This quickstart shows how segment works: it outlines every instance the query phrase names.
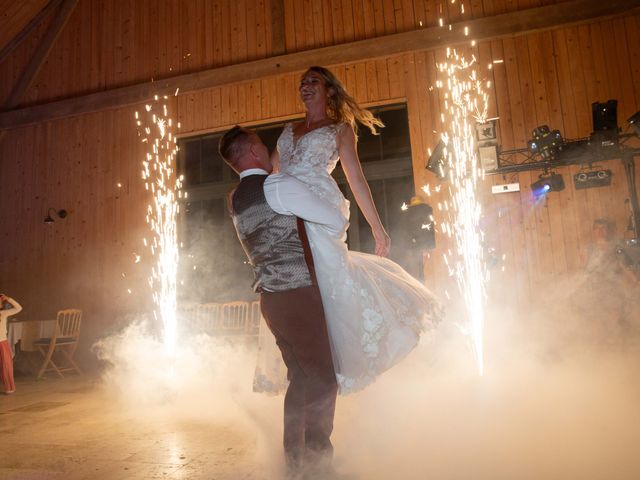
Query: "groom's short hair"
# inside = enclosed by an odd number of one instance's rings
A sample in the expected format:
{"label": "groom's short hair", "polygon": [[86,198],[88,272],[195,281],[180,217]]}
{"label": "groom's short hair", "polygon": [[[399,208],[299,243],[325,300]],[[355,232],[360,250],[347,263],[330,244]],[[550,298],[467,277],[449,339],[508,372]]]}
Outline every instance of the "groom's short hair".
{"label": "groom's short hair", "polygon": [[237,161],[244,152],[244,148],[248,143],[251,132],[243,127],[236,125],[224,134],[220,140],[218,146],[220,155],[229,165],[233,167],[236,165]]}

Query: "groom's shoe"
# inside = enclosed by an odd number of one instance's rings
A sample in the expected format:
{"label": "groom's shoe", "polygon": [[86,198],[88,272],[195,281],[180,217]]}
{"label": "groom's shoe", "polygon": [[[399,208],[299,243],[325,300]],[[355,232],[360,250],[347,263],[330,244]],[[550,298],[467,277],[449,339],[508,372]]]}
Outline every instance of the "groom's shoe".
{"label": "groom's shoe", "polygon": [[303,475],[304,470],[303,467],[303,456],[301,451],[297,449],[292,449],[285,453],[286,471],[285,480],[303,480],[304,476]]}
{"label": "groom's shoe", "polygon": [[338,473],[331,465],[326,465],[321,467],[313,468],[306,469],[303,480],[359,480],[356,476],[345,474]]}
{"label": "groom's shoe", "polygon": [[285,480],[305,480],[306,478],[303,471],[298,469],[292,470],[293,469],[288,469],[285,476]]}

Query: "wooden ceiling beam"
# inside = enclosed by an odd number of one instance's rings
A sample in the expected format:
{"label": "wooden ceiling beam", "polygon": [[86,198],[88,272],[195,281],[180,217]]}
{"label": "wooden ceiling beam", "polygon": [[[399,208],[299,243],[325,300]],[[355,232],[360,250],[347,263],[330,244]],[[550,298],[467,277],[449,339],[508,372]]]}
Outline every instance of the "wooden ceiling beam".
{"label": "wooden ceiling beam", "polygon": [[179,89],[180,95],[213,87],[304,70],[308,66],[318,64],[327,66],[371,59],[414,51],[421,51],[468,43],[471,37],[465,37],[461,27],[468,26],[473,38],[478,41],[508,36],[529,34],[533,32],[583,23],[599,19],[624,15],[640,10],[640,0],[574,0],[566,2],[457,23],[452,30],[439,27],[427,28],[305,51],[222,67],[95,93],[0,113],[0,129],[8,129],[54,119],[128,106],[145,102],[155,95],[172,95]]}
{"label": "wooden ceiling beam", "polygon": [[60,33],[66,24],[78,0],[64,0],[46,33],[40,42],[33,55],[23,72],[4,105],[4,110],[10,110],[18,105],[22,102],[24,95],[31,85],[40,70]]}
{"label": "wooden ceiling beam", "polygon": [[29,22],[10,42],[6,44],[4,48],[0,52],[0,64],[10,55],[35,28],[50,12],[60,4],[61,0],[50,0]]}

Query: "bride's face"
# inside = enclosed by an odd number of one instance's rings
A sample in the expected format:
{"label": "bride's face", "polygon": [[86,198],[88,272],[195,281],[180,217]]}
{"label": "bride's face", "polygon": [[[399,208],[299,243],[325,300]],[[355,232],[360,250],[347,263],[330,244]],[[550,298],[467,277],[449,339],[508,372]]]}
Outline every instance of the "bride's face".
{"label": "bride's face", "polygon": [[314,71],[308,71],[301,80],[299,88],[300,96],[301,100],[308,106],[308,105],[320,102],[324,103],[326,105],[328,99],[329,91],[326,86],[324,78],[318,73]]}

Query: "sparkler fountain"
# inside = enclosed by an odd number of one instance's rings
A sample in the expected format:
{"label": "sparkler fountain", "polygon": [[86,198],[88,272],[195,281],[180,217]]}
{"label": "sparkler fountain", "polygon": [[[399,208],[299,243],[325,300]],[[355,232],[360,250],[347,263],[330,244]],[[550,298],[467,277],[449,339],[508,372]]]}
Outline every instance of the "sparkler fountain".
{"label": "sparkler fountain", "polygon": [[479,163],[476,152],[475,125],[486,121],[488,98],[477,75],[475,57],[468,61],[453,49],[448,48],[446,61],[438,65],[438,71],[447,77],[445,81],[438,81],[436,86],[444,91],[444,107],[441,117],[443,128],[442,139],[446,146],[444,151],[450,184],[451,202],[445,201],[444,206],[449,218],[441,223],[441,230],[455,241],[455,255],[450,251],[443,256],[451,275],[455,275],[459,289],[464,296],[469,322],[469,332],[479,374],[483,376],[484,368],[483,335],[484,325],[484,310],[486,294],[485,284],[488,279],[488,272],[484,263],[482,242],[483,236],[480,226],[481,208],[477,194],[478,182],[484,175]]}
{"label": "sparkler fountain", "polygon": [[171,359],[175,356],[177,327],[176,314],[176,287],[179,252],[177,238],[176,218],[179,211],[178,199],[182,197],[182,177],[178,177],[175,164],[177,149],[176,138],[173,132],[174,122],[169,116],[167,105],[156,95],[153,103],[146,105],[144,114],[134,113],[139,135],[147,148],[142,165],[142,178],[145,182],[145,188],[152,194],[152,200],[147,209],[146,220],[151,232],[151,240],[143,239],[145,245],[156,260],[148,279],[155,307],[154,316],[156,320],[161,319],[163,327],[163,341],[166,352]]}

